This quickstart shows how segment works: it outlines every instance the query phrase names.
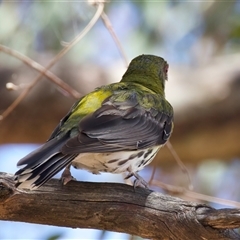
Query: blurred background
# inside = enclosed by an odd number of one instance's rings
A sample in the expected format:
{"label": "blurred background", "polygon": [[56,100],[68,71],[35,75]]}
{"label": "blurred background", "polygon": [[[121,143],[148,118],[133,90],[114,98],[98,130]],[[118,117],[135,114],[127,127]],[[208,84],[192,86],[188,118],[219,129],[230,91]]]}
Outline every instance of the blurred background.
{"label": "blurred background", "polygon": [[[166,85],[166,97],[173,106],[175,113],[175,128],[170,142],[188,169],[195,192],[240,202],[240,20],[240,1],[178,1],[112,1],[105,4],[105,12],[109,18],[129,61],[140,54],[152,54],[162,56],[170,64],[168,81]],[[38,73],[18,59],[3,52],[2,44],[23,54],[46,67],[63,47],[82,31],[96,13],[96,6],[87,2],[30,1],[0,1],[0,116],[19,95],[34,81]],[[54,128],[76,100],[44,77],[42,78],[15,110],[0,121],[0,172],[14,173],[17,169],[16,164],[19,159],[46,141]],[[101,17],[86,36],[52,67],[51,71],[81,94],[85,94],[101,85],[119,81],[126,69],[126,65]],[[124,234],[91,230],[61,228],[31,224],[0,221],[0,239],[137,239]],[[146,168],[139,174],[149,181],[154,168],[156,169],[154,180],[179,187],[188,187],[188,179],[174,159],[168,148],[164,146],[151,165]],[[73,171],[73,176],[82,181],[102,181],[123,182],[122,175],[104,174],[96,177],[83,171]],[[206,202],[197,197],[190,197],[183,193],[176,195],[186,200]],[[227,207],[217,203],[207,202],[215,208]],[[157,186],[150,186],[155,191],[167,192]],[[10,86],[11,91],[5,86]]]}

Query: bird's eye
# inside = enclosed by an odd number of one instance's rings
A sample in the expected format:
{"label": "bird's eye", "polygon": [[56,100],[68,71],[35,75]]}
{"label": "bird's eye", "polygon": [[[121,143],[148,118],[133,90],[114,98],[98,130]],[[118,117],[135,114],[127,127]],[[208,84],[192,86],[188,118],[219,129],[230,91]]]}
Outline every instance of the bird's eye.
{"label": "bird's eye", "polygon": [[168,72],[169,66],[166,62],[164,67],[163,70],[165,77],[164,75],[165,80],[168,80]]}
{"label": "bird's eye", "polygon": [[168,66],[167,62],[164,68],[164,71],[166,75],[168,72],[169,64]]}

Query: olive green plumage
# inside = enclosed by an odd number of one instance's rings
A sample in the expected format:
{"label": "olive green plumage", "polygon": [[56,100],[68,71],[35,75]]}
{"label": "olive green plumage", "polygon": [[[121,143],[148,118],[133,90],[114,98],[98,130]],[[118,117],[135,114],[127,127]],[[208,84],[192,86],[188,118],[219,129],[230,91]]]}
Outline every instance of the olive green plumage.
{"label": "olive green plumage", "polygon": [[129,176],[135,176],[143,182],[137,172],[152,160],[161,146],[165,143],[170,136],[173,126],[172,122],[173,116],[173,110],[171,106],[165,98],[164,88],[167,77],[168,65],[165,60],[159,57],[151,55],[142,55],[133,59],[124,75],[119,83],[115,83],[97,88],[96,90],[86,95],[76,102],[67,115],[63,118],[50,137],[48,141],[43,146],[19,161],[18,165],[27,165],[16,173],[16,185],[22,187],[31,188],[35,188],[40,186],[59,171],[71,163],[77,168],[83,168],[95,173],[104,172],[129,172]]}

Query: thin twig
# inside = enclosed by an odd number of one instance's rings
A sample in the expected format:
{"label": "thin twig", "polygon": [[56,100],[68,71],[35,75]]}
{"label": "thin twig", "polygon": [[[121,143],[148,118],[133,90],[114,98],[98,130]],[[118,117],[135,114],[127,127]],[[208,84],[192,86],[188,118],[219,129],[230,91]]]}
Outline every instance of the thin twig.
{"label": "thin twig", "polygon": [[240,208],[240,202],[233,201],[215,197],[203,194],[188,190],[182,187],[174,186],[175,185],[166,184],[162,182],[156,180],[152,180],[152,185],[157,186],[163,189],[169,193],[170,193],[183,196],[189,197],[196,200],[200,200],[215,203]]}
{"label": "thin twig", "polygon": [[120,42],[115,33],[110,21],[108,17],[105,13],[106,12],[102,12],[101,17],[103,21],[103,22],[108,30],[114,41],[122,57],[123,58],[126,65],[127,68],[128,66],[128,60],[125,53],[123,48]]}
{"label": "thin twig", "polygon": [[189,182],[189,183],[188,187],[190,191],[191,189],[192,191],[193,187],[190,175],[188,171],[188,170],[184,164],[181,160],[180,158],[174,149],[171,143],[169,142],[171,141],[167,141],[166,145],[174,158],[180,167],[183,173],[186,174]]}
{"label": "thin twig", "polygon": [[5,46],[0,44],[0,51],[5,52],[5,53],[15,57],[22,61],[23,62],[27,65],[41,73],[51,80],[53,82],[66,91],[70,95],[74,98],[78,99],[82,95],[75,90],[50,71],[47,70],[41,65],[30,58],[22,54],[15,50],[9,48]]}
{"label": "thin twig", "polygon": [[151,185],[154,178],[155,173],[157,168],[155,164],[153,167],[153,168],[151,176],[149,181],[148,182],[149,185]]}
{"label": "thin twig", "polygon": [[82,31],[79,35],[74,38],[71,42],[67,43],[65,48],[62,49],[50,63],[47,67],[48,70],[50,68],[74,46],[88,33],[95,24],[100,17],[103,11],[104,7],[104,3],[100,2],[99,1],[97,10],[95,14],[91,20],[88,24]]}
{"label": "thin twig", "polygon": [[[60,51],[57,55],[49,64],[45,69],[45,71],[49,69],[64,55],[86,35],[95,24],[100,17],[103,11],[104,7],[104,3],[99,2],[97,10],[95,14],[91,20],[88,24],[79,35],[74,38],[67,46]],[[31,90],[38,82],[44,74],[45,73],[41,73],[19,96],[18,97],[0,116],[0,120],[2,120],[8,116],[19,104],[28,94]]]}

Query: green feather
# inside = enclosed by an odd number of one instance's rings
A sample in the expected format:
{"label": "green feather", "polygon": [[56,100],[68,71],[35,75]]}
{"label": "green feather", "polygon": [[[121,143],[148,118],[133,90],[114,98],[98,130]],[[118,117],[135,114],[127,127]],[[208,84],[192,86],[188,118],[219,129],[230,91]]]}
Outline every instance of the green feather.
{"label": "green feather", "polygon": [[152,55],[141,55],[133,59],[128,68],[126,72],[123,76],[121,82],[129,83],[131,82],[136,83],[151,90],[160,95],[165,96],[164,92],[165,86],[165,80],[167,80],[167,77],[168,65],[164,59],[163,58]]}
{"label": "green feather", "polygon": [[71,110],[68,118],[62,126],[61,128],[61,132],[66,132],[76,127],[82,118],[94,112],[99,108],[101,107],[103,101],[108,97],[112,95],[112,91],[103,88],[99,88],[83,97],[76,103],[74,105]]}
{"label": "green feather", "polygon": [[137,101],[140,106],[147,110],[153,109],[157,111],[162,111],[169,115],[173,115],[173,110],[170,104],[166,101],[164,92],[165,84],[165,80],[167,80],[167,72],[168,65],[163,58],[151,55],[142,55],[132,60],[120,83],[115,83],[97,88],[96,90],[88,94],[79,100],[73,107],[67,119],[61,127],[61,132],[66,132],[72,129],[73,135],[77,134],[77,127],[80,121],[86,116],[94,112],[100,108],[105,100],[110,97],[110,101],[114,103],[115,102],[122,103],[130,101],[133,95],[136,96]]}

